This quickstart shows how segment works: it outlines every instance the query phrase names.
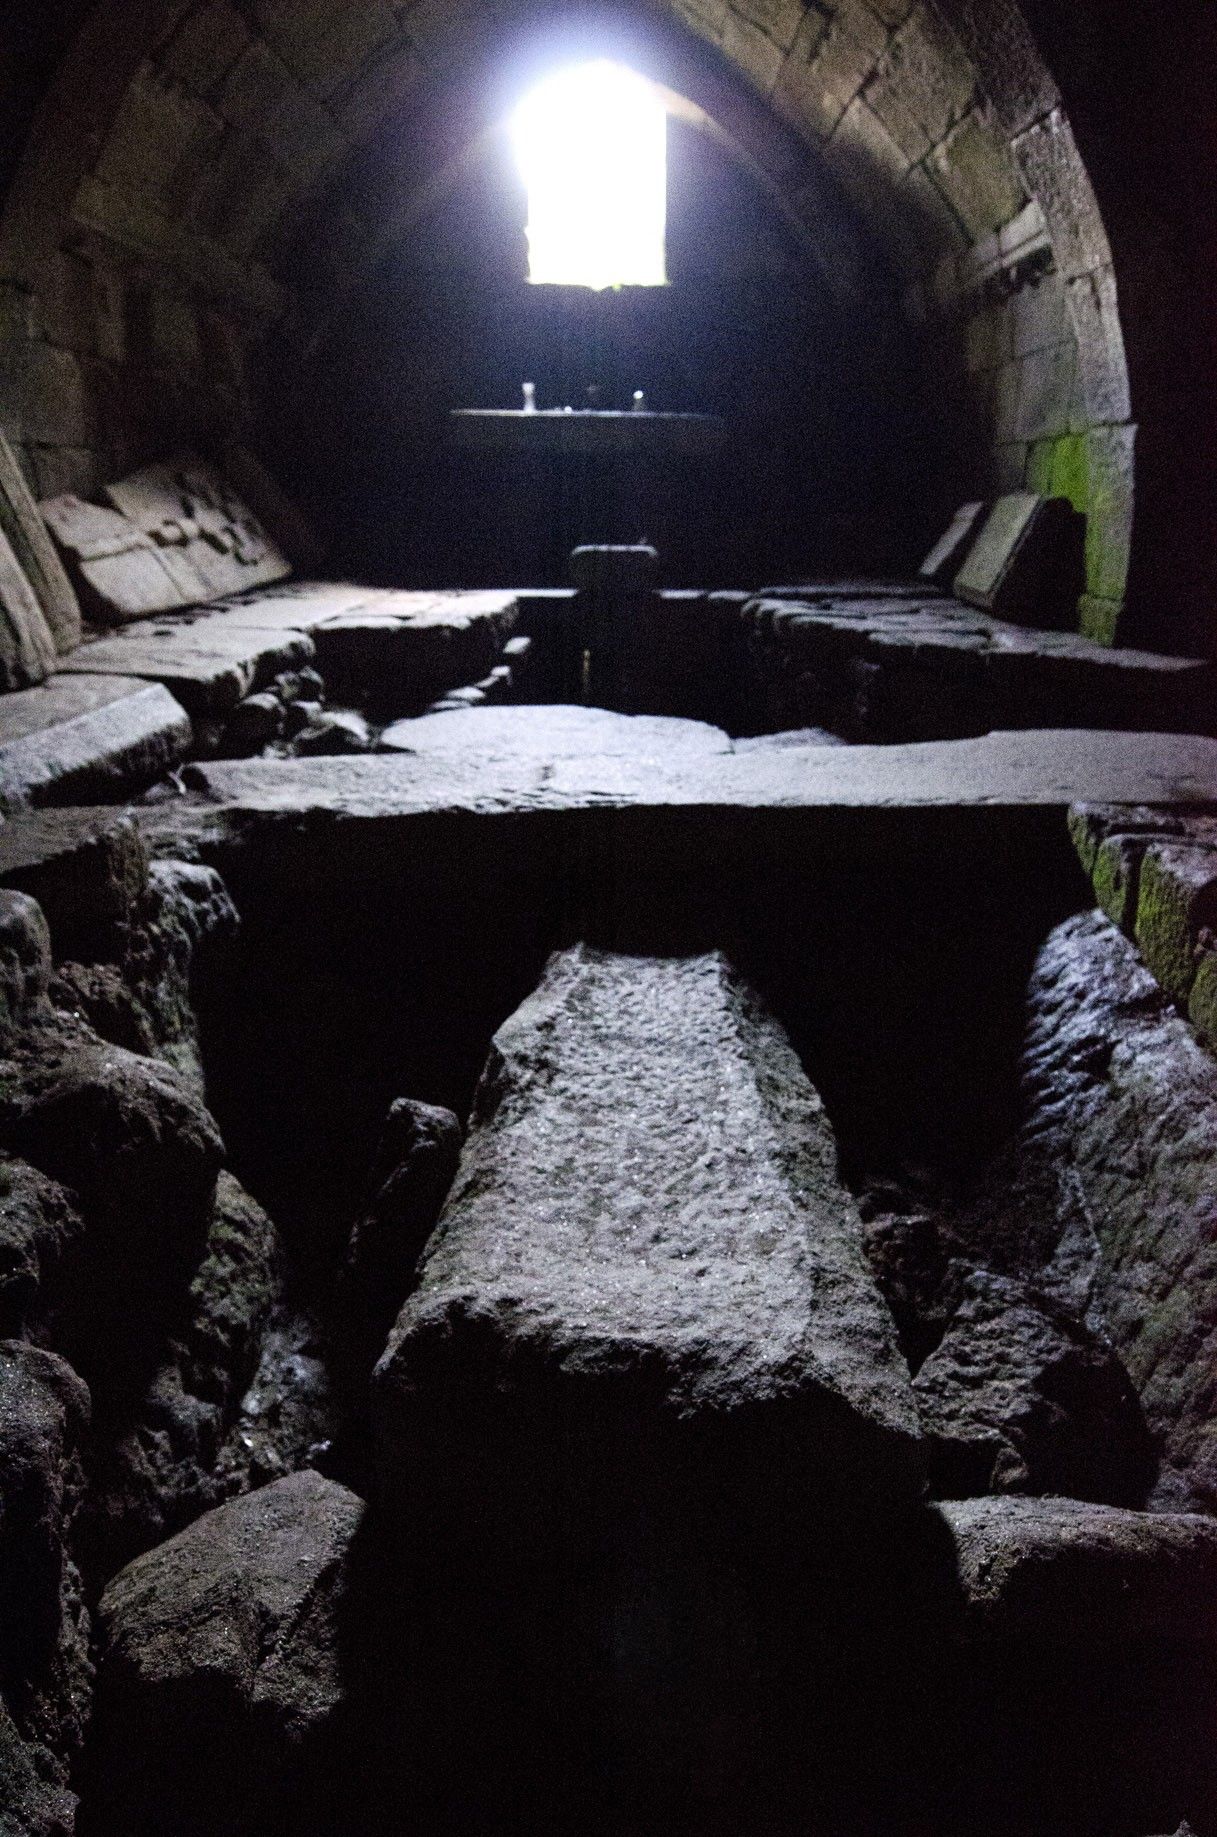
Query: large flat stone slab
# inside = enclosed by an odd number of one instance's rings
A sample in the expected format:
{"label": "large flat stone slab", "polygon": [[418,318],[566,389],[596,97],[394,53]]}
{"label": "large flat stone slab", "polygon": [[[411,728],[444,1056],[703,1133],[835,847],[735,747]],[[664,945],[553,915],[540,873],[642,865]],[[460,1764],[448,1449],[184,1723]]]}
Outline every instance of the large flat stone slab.
{"label": "large flat stone slab", "polygon": [[959,598],[1004,617],[1042,626],[1067,625],[1076,615],[1077,600],[1084,588],[1084,521],[1063,498],[1045,498],[1029,492],[1015,492],[995,500],[955,578],[954,589]]}
{"label": "large flat stone slab", "polygon": [[730,753],[733,745],[724,730],[700,722],[654,716],[629,716],[594,707],[550,704],[479,708],[427,715],[397,722],[383,732],[379,744],[383,750],[420,755],[460,755],[477,752],[489,757],[550,760],[591,756],[674,761]]}
{"label": "large flat stone slab", "polygon": [[[192,766],[188,780],[201,799],[233,811],[288,816],[310,809],[378,818],[449,809],[508,811],[687,806],[716,809],[1014,809],[1106,800],[1140,804],[1217,803],[1217,741],[1202,736],[1030,730],[960,741],[884,747],[805,747],[674,760],[597,756],[494,759],[483,754],[360,757],[337,760],[234,761]],[[435,717],[441,721],[466,719],[455,714]]]}
{"label": "large flat stone slab", "polygon": [[163,686],[119,675],[59,674],[40,686],[0,698],[0,806],[8,810],[28,804],[104,801],[126,787],[133,794],[187,756],[193,738],[190,718]]}
{"label": "large flat stone slab", "polygon": [[215,716],[229,711],[240,699],[273,679],[279,673],[312,661],[315,646],[307,634],[297,628],[267,629],[245,626],[230,611],[194,618],[136,621],[120,633],[83,644],[62,666],[66,672],[143,678],[163,683],[193,716]]}
{"label": "large flat stone slab", "polygon": [[43,682],[55,667],[56,653],[54,640],[38,600],[4,529],[0,524],[0,692],[24,689]]}
{"label": "large flat stone slab", "polygon": [[671,961],[616,956],[580,947],[554,956],[539,988],[496,1033],[455,1186],[377,1370],[374,1390],[382,1482],[390,1499],[430,1498],[460,1537],[470,1509],[515,1539],[528,1523],[562,1536],[564,1521],[594,1527],[598,1506],[616,1490],[709,1511],[709,1538],[761,1516],[776,1537],[831,1510],[898,1512],[919,1495],[923,1477],[916,1411],[891,1319],[864,1261],[858,1215],[838,1176],[833,1130],[784,1033],[719,955]]}
{"label": "large flat stone slab", "polygon": [[0,527],[36,597],[58,653],[67,653],[79,642],[81,634],[80,607],[10,445],[0,431]]}

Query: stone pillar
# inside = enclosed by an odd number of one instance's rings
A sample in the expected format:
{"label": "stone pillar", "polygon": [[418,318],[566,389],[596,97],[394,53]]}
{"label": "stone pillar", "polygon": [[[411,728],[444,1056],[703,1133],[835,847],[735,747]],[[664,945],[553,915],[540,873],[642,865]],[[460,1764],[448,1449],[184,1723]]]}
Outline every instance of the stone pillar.
{"label": "stone pillar", "polygon": [[634,684],[646,617],[657,603],[658,552],[648,544],[582,545],[571,551],[571,578],[578,591],[575,623],[583,638],[583,700],[631,713],[636,695]]}

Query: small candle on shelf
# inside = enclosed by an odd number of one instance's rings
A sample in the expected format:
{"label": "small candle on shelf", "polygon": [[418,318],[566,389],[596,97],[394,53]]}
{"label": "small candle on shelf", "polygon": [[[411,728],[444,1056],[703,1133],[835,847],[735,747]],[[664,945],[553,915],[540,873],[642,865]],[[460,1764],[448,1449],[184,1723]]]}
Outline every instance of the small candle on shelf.
{"label": "small candle on shelf", "polygon": [[645,412],[646,408],[646,399],[644,390],[638,389],[633,392],[632,401],[632,408],[634,412]]}
{"label": "small candle on shelf", "polygon": [[536,412],[535,389],[535,383],[526,380],[522,385],[523,399],[523,412],[528,413]]}

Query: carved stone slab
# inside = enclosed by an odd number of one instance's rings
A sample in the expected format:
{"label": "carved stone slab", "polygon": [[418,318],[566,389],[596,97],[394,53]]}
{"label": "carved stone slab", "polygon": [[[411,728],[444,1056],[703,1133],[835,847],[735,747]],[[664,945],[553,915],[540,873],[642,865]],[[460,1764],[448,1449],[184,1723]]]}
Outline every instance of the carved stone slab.
{"label": "carved stone slab", "polygon": [[115,511],[66,494],[41,502],[40,511],[75,581],[88,616],[97,623],[116,624],[185,606],[180,576],[174,573],[150,538]]}
{"label": "carved stone slab", "polygon": [[[154,543],[182,584],[185,605],[280,581],[291,572],[290,565],[256,517],[217,470],[190,455],[162,464],[152,465],[106,488],[107,500]],[[192,590],[196,578],[203,583],[202,593]]]}
{"label": "carved stone slab", "polygon": [[81,616],[76,594],[45,527],[11,447],[0,432],[0,525],[37,599],[57,650],[61,655],[71,650],[81,639]]}
{"label": "carved stone slab", "polygon": [[162,612],[181,610],[281,581],[290,574],[290,565],[250,510],[215,469],[190,456],[147,468],[106,488],[107,506],[93,505],[66,494],[46,501],[39,507],[92,620],[104,624],[122,623]]}

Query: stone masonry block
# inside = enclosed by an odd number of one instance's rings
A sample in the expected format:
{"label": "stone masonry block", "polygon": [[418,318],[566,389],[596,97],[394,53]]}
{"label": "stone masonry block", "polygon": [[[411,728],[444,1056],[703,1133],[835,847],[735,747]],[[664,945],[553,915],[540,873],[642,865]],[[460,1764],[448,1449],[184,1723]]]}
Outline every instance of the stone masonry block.
{"label": "stone masonry block", "polygon": [[1010,298],[1015,353],[1021,357],[1068,342],[1071,335],[1065,289],[1058,276],[1051,274],[1022,285]]}
{"label": "stone masonry block", "polygon": [[896,32],[867,86],[868,101],[903,148],[912,145],[911,158],[917,159],[939,142],[966,113],[976,90],[975,71],[954,37],[930,8],[919,4]]}
{"label": "stone masonry block", "polygon": [[1019,377],[1019,400],[1016,433],[1019,438],[1028,441],[1064,435],[1069,432],[1070,408],[1076,362],[1076,347],[1070,339],[1045,349],[1032,351],[1021,359]]}
{"label": "stone masonry block", "polygon": [[926,166],[934,181],[974,240],[998,230],[1017,214],[1026,194],[1004,138],[977,111],[972,112],[933,149]]}
{"label": "stone masonry block", "polygon": [[137,197],[143,197],[171,215],[195,171],[212,150],[222,128],[212,109],[179,85],[166,79],[146,61],[129,87],[104,144],[95,169],[95,177],[104,184]]}
{"label": "stone masonry block", "polygon": [[1107,836],[1099,843],[1091,872],[1097,904],[1126,935],[1133,936],[1135,931],[1141,861],[1152,836],[1118,833]]}
{"label": "stone masonry block", "polygon": [[731,11],[761,31],[776,45],[786,52],[792,45],[805,13],[805,8],[801,0],[732,0]]}
{"label": "stone masonry block", "polygon": [[224,79],[217,96],[216,107],[224,119],[233,125],[255,129],[270,120],[298,86],[285,64],[262,42],[255,40],[243,52]]}
{"label": "stone masonry block", "polygon": [[95,431],[95,406],[91,398],[78,356],[40,341],[14,340],[0,343],[0,401],[4,402],[6,430],[12,439],[28,444],[89,446]]}
{"label": "stone masonry block", "polygon": [[[376,1373],[373,1399],[386,1501],[434,1515],[438,1534],[538,1552],[602,1538],[603,1504],[624,1483],[645,1517],[657,1501],[685,1535],[724,1541],[803,1535],[828,1510],[899,1513],[921,1490],[921,1446],[908,1376],[864,1255],[858,1215],[840,1183],[831,1128],[782,1031],[719,955],[677,961],[614,956],[580,947],[552,958],[540,987],[496,1033],[455,1184]],[[766,1476],[764,1529],[756,1518],[752,1473]]]}
{"label": "stone masonry block", "polygon": [[1217,1050],[1217,950],[1206,948],[1199,950],[1196,965],[1196,972],[1189,999],[1188,1017],[1209,1050]]}
{"label": "stone masonry block", "polygon": [[208,98],[251,43],[251,34],[244,19],[231,0],[210,0],[209,4],[197,5],[188,13],[156,60],[166,73],[198,96]]}
{"label": "stone masonry block", "polygon": [[1066,116],[1058,109],[1018,138],[1014,148],[1029,191],[1041,205],[1059,269],[1067,281],[1111,263],[1110,250],[1091,185]]}
{"label": "stone masonry block", "polygon": [[804,131],[822,139],[829,136],[884,51],[887,41],[886,29],[862,0],[846,0],[830,18],[818,9],[809,6],[786,59],[774,93],[780,110]]}
{"label": "stone masonry block", "polygon": [[735,10],[728,10],[724,17],[720,44],[724,54],[764,96],[771,93],[780,75],[785,47],[779,46],[763,31],[750,20],[742,17]]}
{"label": "stone masonry block", "polygon": [[1060,99],[1021,10],[1009,5],[1007,0],[956,0],[951,9],[951,25],[972,60],[985,90],[993,97],[1004,133],[1013,138],[1048,113]]}
{"label": "stone masonry block", "polygon": [[1086,558],[1087,593],[1098,598],[1121,599],[1126,588],[1131,549],[1134,502],[1135,427],[1124,426],[1094,429],[1087,437],[1090,490],[1087,525]]}
{"label": "stone masonry block", "polygon": [[1135,930],[1136,941],[1148,968],[1171,999],[1185,1009],[1196,976],[1199,949],[1208,947],[1202,934],[1217,929],[1217,849],[1165,841],[1147,849],[1142,860]]}

